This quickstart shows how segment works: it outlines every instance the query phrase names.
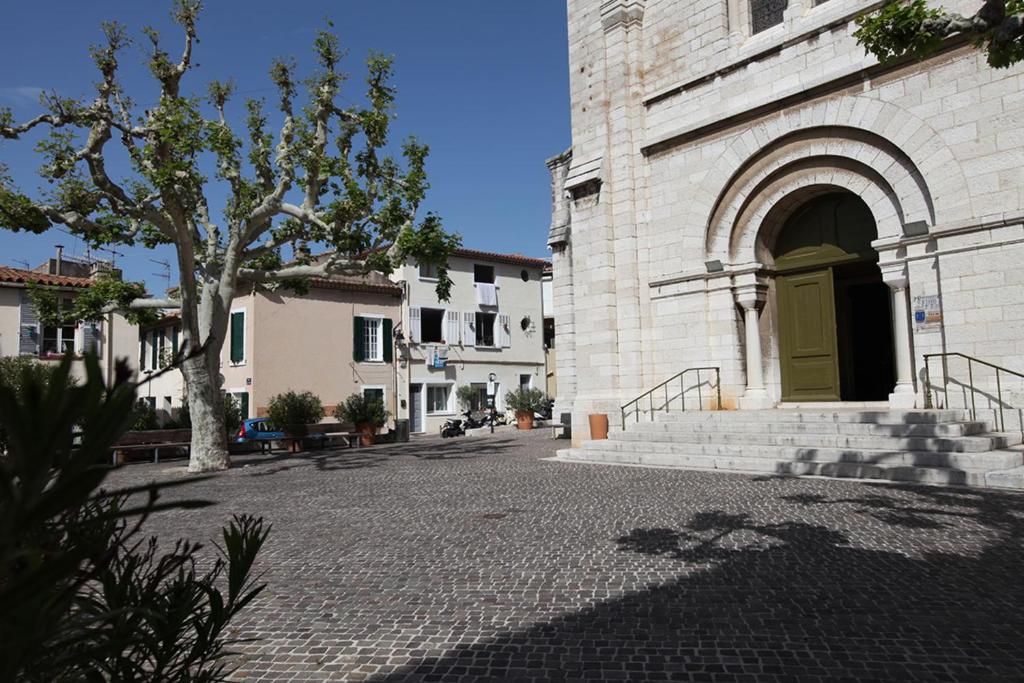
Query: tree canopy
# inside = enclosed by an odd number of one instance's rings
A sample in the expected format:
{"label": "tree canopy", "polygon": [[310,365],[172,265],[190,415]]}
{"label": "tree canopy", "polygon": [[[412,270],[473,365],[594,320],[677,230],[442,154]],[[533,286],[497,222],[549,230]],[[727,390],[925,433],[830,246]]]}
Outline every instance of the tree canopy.
{"label": "tree canopy", "polygon": [[[173,59],[155,29],[143,28],[149,70],[157,85],[154,105],[141,109],[119,82],[119,59],[132,40],[124,26],[116,22],[103,23],[104,42],[89,51],[101,77],[91,102],[48,93],[41,97],[44,113],[18,124],[9,109],[0,109],[0,138],[15,140],[40,127],[48,133],[36,146],[43,160],[40,175],[48,184],[42,198],[21,191],[0,166],[0,227],[39,233],[59,223],[91,244],[176,245],[183,279],[182,288],[227,287],[257,283],[300,286],[303,278],[379,270],[387,272],[410,257],[441,266],[439,295],[448,296],[447,253],[459,239],[445,233],[437,215],[417,216],[428,187],[425,164],[429,148],[412,137],[401,145],[400,160],[385,153],[395,104],[391,58],[372,53],[367,61],[363,103],[341,103],[343,53],[329,23],[313,40],[317,69],[307,80],[298,78],[294,59],[275,59],[268,70],[278,95],[271,112],[263,99],[246,98],[242,111],[232,112],[234,88],[232,80],[209,81],[204,97],[184,89],[186,76],[195,70],[193,56],[201,7],[197,0],[175,0],[172,17],[185,33],[180,55]],[[130,160],[131,175],[117,179],[108,169],[112,143]],[[210,196],[227,196],[220,217],[211,212]],[[179,300],[159,300],[141,305],[175,307]],[[327,252],[322,259],[313,259],[316,244]],[[270,130],[271,118],[279,121],[275,137]],[[232,123],[244,118],[244,127]]]}
{"label": "tree canopy", "polygon": [[985,50],[989,64],[996,68],[1006,68],[1024,59],[1024,0],[985,0],[973,15],[967,16],[930,5],[924,0],[891,0],[879,12],[859,17],[859,27],[854,35],[867,51],[884,63],[906,57],[921,59],[933,54],[947,38],[956,35],[968,36],[977,48]]}

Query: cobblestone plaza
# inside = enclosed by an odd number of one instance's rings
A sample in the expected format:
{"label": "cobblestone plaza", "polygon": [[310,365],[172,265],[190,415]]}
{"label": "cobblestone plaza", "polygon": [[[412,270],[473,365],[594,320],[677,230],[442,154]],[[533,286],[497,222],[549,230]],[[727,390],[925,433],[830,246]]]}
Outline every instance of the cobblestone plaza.
{"label": "cobblestone plaza", "polygon": [[[237,680],[502,681],[693,680],[697,681],[850,680],[1019,680],[1024,678],[1024,585],[1021,581],[1024,495],[1006,492],[569,464],[548,461],[557,444],[539,432],[447,441],[427,438],[407,445],[319,452],[296,457],[244,455],[229,472],[172,493],[218,501],[210,509],[157,514],[148,529],[166,539],[211,540],[230,513],[258,513],[274,525],[260,562],[269,589],[239,618],[237,636],[256,639],[244,645]],[[173,463],[127,467],[114,476],[116,485],[182,477]]]}

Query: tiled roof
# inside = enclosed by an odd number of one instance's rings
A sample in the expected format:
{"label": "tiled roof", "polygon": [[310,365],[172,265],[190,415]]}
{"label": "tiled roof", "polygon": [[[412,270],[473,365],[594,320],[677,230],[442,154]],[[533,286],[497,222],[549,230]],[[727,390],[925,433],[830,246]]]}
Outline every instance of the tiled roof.
{"label": "tiled roof", "polygon": [[328,278],[314,278],[310,280],[310,286],[321,288],[384,294],[398,297],[402,295],[402,288],[378,272],[371,272],[362,276],[335,275]]}
{"label": "tiled roof", "polygon": [[63,287],[72,287],[85,288],[91,286],[92,280],[88,278],[52,275],[51,274],[2,266],[0,266],[0,283],[26,284],[30,282],[34,282],[43,285]]}
{"label": "tiled roof", "polygon": [[[487,261],[541,268],[551,265],[549,260],[525,256],[521,254],[506,254],[463,248],[458,248],[451,251],[451,256]],[[384,250],[389,247],[383,246],[373,250],[358,254],[355,258],[364,258],[371,253]],[[317,259],[322,259],[332,252],[327,252],[318,256]]]}
{"label": "tiled roof", "polygon": [[505,254],[462,248],[454,249],[451,255],[455,256],[510,264],[528,266],[542,268],[549,264],[547,260],[530,257],[525,256],[521,254]]}

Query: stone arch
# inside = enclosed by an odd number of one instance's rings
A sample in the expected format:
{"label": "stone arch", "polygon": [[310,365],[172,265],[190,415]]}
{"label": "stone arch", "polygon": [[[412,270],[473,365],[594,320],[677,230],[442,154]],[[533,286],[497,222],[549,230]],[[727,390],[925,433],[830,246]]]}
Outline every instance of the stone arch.
{"label": "stone arch", "polygon": [[925,220],[931,226],[939,220],[953,220],[970,215],[970,195],[966,180],[952,153],[934,129],[902,108],[867,96],[845,96],[819,102],[785,112],[752,126],[733,140],[708,173],[690,205],[692,220],[706,225],[706,247],[708,258],[721,258],[728,253],[729,233],[720,232],[738,208],[736,200],[742,192],[782,166],[795,160],[824,156],[846,157],[871,167],[886,180],[900,204],[907,221]]}
{"label": "stone arch", "polygon": [[871,168],[859,162],[840,157],[819,157],[789,164],[768,175],[752,189],[726,230],[728,245],[720,256],[733,263],[770,263],[766,241],[771,239],[795,208],[817,194],[841,190],[850,192],[862,198],[875,218],[880,238],[899,236],[906,221],[903,208],[885,178]]}

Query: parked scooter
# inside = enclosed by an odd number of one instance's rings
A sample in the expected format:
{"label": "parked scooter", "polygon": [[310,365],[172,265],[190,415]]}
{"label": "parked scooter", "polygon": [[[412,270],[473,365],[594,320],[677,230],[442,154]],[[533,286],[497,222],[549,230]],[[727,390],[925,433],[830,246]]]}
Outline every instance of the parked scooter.
{"label": "parked scooter", "polygon": [[468,410],[461,414],[465,417],[464,424],[465,428],[469,429],[473,429],[490,426],[491,422],[491,418],[489,413],[476,413],[476,416],[472,410]]}
{"label": "parked scooter", "polygon": [[452,418],[447,420],[440,428],[440,434],[442,438],[449,438],[466,435],[466,431],[462,420]]}

